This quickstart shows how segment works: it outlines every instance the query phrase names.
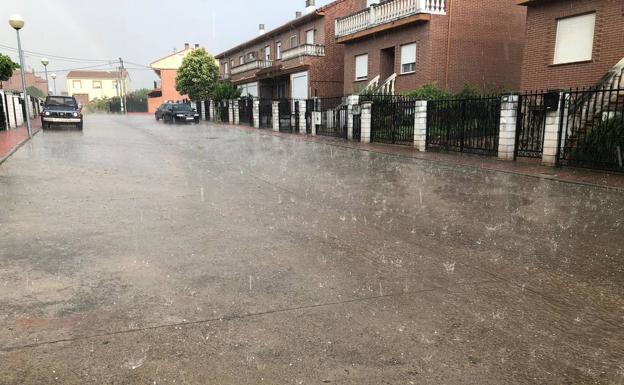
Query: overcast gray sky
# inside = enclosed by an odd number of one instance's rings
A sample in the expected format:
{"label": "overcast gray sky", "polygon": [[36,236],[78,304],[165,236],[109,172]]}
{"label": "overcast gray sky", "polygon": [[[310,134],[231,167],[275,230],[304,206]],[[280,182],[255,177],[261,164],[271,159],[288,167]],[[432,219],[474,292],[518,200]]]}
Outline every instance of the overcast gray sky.
{"label": "overcast gray sky", "polygon": [[[21,33],[23,49],[37,54],[27,53],[26,67],[43,71],[40,59],[43,53],[50,57],[49,71],[58,73],[57,85],[60,90],[65,90],[65,70],[82,67],[99,66],[92,69],[113,70],[117,64],[110,65],[106,63],[122,56],[129,66],[133,89],[152,86],[156,77],[151,70],[140,67],[172,52],[173,48],[181,49],[185,42],[198,43],[211,53],[215,54],[257,35],[258,23],[265,23],[271,29],[293,18],[296,11],[305,9],[305,0],[185,0],[181,1],[151,0],[1,0],[0,13],[0,52],[11,55],[17,63],[17,53],[8,48],[17,46],[15,34],[8,24],[10,14],[20,13],[27,23]],[[317,6],[326,5],[331,0],[316,0]],[[68,58],[77,58],[82,60],[54,59],[53,55]]]}

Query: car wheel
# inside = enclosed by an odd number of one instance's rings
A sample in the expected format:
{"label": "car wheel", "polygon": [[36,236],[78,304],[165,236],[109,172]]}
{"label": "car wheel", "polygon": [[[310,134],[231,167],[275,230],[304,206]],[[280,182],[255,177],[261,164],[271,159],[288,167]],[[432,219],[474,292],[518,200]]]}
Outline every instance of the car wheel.
{"label": "car wheel", "polygon": [[83,130],[83,122],[81,119],[81,122],[77,124],[77,128],[80,130]]}
{"label": "car wheel", "polygon": [[158,115],[155,115],[156,122],[157,121],[161,120],[160,119]]}

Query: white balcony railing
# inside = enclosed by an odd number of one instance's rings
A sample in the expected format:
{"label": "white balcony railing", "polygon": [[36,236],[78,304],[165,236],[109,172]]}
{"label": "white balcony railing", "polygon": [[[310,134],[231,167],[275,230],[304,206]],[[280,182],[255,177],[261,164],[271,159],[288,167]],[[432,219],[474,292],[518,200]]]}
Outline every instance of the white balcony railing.
{"label": "white balcony railing", "polygon": [[268,68],[273,65],[273,61],[263,60],[256,60],[231,68],[231,74],[234,75],[253,70],[258,69]]}
{"label": "white balcony railing", "polygon": [[304,44],[284,51],[283,50],[281,60],[284,61],[303,56],[313,56],[320,57],[325,56],[325,46],[321,45],[309,44]]}
{"label": "white balcony railing", "polygon": [[364,10],[349,16],[336,20],[336,27],[335,31],[336,37],[346,36],[361,31],[383,24],[420,13],[433,14],[445,14],[445,0],[391,0],[386,2],[374,5]]}

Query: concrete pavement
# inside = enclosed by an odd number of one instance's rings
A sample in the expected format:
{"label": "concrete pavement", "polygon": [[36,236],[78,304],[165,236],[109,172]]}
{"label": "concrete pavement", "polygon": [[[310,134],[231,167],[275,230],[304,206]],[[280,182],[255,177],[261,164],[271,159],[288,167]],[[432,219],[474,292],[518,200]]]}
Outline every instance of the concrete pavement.
{"label": "concrete pavement", "polygon": [[616,191],[351,149],[210,124],[175,126],[154,123],[149,117],[88,116],[84,132],[44,131],[0,167],[0,384],[168,383],[199,384],[542,384],[581,383],[616,384],[624,382],[623,193]]}

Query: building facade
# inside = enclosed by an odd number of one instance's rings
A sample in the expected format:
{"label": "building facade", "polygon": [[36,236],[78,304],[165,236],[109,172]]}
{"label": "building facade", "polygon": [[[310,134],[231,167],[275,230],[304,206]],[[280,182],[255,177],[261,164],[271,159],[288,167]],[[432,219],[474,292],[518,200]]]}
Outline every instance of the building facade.
{"label": "building facade", "polygon": [[79,103],[85,104],[97,98],[110,98],[120,96],[120,88],[122,85],[126,91],[129,85],[127,72],[111,71],[70,71],[67,76],[67,94],[76,98]]}
{"label": "building facade", "polygon": [[519,0],[518,4],[527,7],[527,23],[526,46],[522,74],[522,89],[555,89],[575,87],[593,86],[620,63],[624,57],[624,2],[620,0]]}
{"label": "building facade", "polygon": [[307,0],[305,14],[298,12],[295,19],[266,33],[262,24],[259,36],[230,49],[216,56],[220,60],[221,77],[230,80],[242,89],[244,95],[270,99],[291,98],[328,97],[342,95],[344,87],[344,46],[337,44],[335,33],[336,19],[366,7],[366,0],[338,0],[317,9],[313,0]]}
{"label": "building facade", "polygon": [[458,91],[466,85],[477,87],[483,91],[514,90],[519,88],[524,41],[526,9],[515,4],[514,0],[391,0],[370,2],[370,7],[337,20],[336,38],[339,43],[344,45],[344,93],[354,93],[366,88],[379,87],[394,93],[404,93],[430,83],[451,91]]}
{"label": "building facade", "polygon": [[200,48],[197,43],[193,48],[189,43],[185,43],[183,50],[175,52],[172,54],[159,59],[149,65],[160,79],[160,86],[151,91],[148,97],[148,112],[154,113],[159,106],[167,101],[181,101],[189,98],[188,96],[180,94],[176,89],[176,82],[177,72],[186,56],[195,49]]}

